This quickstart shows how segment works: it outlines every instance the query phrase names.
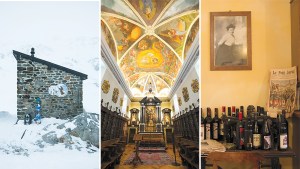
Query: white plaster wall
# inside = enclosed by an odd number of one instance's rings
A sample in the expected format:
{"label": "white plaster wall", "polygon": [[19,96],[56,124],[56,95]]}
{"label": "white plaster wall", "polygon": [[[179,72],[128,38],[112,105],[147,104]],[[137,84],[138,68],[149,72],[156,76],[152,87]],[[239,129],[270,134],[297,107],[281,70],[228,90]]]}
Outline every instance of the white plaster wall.
{"label": "white plaster wall", "polygon": [[[120,98],[123,98],[123,99],[124,100],[124,97],[126,95],[123,89],[116,79],[115,78],[111,71],[107,68],[105,71],[101,80],[101,84],[100,89],[104,81],[105,80],[109,81],[110,87],[109,91],[106,95],[101,88],[101,100],[102,98],[105,104],[104,104],[105,106],[108,101],[109,103],[109,107],[112,106],[112,110],[114,111],[117,106],[119,110],[121,107],[121,112],[124,113],[126,113],[126,108],[125,109],[120,106]],[[112,101],[112,97],[114,88],[118,88],[119,90],[119,94],[118,98],[117,103],[115,103]],[[126,107],[129,105],[130,105],[130,99],[126,96],[128,98],[127,100]],[[123,106],[124,106],[124,101],[123,100]]]}
{"label": "white plaster wall", "polygon": [[[179,104],[179,111],[181,111],[185,109],[185,108],[189,108],[189,105],[193,105],[191,104],[194,103],[196,107],[197,105],[198,107],[198,102],[200,89],[199,90],[198,92],[194,93],[191,86],[192,80],[197,79],[199,83],[199,77],[197,72],[195,68],[194,67],[196,66],[193,66],[188,74],[176,92],[177,98],[180,97],[181,97],[182,103],[181,107]],[[189,99],[186,103],[183,98],[182,89],[185,87],[187,87],[189,95]],[[171,100],[171,108],[174,104],[175,98],[173,95],[173,97]],[[176,105],[175,107],[175,111],[177,111],[176,109]],[[179,112],[175,112],[175,114],[177,113]],[[200,84],[199,85],[200,87]]]}

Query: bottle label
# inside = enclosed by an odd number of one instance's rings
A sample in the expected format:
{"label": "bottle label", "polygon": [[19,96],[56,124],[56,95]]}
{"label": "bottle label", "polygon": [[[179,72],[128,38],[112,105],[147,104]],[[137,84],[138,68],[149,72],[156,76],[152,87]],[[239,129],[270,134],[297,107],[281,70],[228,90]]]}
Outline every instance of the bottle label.
{"label": "bottle label", "polygon": [[253,147],[260,147],[261,145],[261,135],[259,134],[253,134]]}
{"label": "bottle label", "polygon": [[280,149],[287,149],[288,147],[287,138],[287,134],[281,134],[280,137]]}
{"label": "bottle label", "polygon": [[205,133],[204,128],[204,124],[201,124],[201,140],[204,140],[204,131]]}
{"label": "bottle label", "polygon": [[213,139],[218,139],[218,123],[213,123]]}
{"label": "bottle label", "polygon": [[224,133],[224,123],[221,123],[220,126],[220,135],[222,135],[223,137]]}
{"label": "bottle label", "polygon": [[244,128],[241,127],[239,130],[240,130],[240,145],[243,146],[244,144]]}
{"label": "bottle label", "polygon": [[207,140],[211,139],[210,128],[210,124],[206,124],[206,139],[209,139]]}
{"label": "bottle label", "polygon": [[270,149],[271,147],[271,136],[264,136],[264,149]]}

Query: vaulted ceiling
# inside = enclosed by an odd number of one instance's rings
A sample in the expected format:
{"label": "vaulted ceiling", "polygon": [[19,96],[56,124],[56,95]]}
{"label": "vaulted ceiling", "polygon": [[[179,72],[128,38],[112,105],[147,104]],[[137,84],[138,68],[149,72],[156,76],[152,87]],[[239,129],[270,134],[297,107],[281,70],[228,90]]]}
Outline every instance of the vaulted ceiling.
{"label": "vaulted ceiling", "polygon": [[103,0],[101,8],[101,18],[102,36],[104,36],[109,48],[127,83],[134,97],[143,97],[149,88],[151,83],[153,92],[159,97],[166,97],[169,93],[184,62],[187,56],[187,52],[190,48],[199,30],[199,4],[198,0]]}

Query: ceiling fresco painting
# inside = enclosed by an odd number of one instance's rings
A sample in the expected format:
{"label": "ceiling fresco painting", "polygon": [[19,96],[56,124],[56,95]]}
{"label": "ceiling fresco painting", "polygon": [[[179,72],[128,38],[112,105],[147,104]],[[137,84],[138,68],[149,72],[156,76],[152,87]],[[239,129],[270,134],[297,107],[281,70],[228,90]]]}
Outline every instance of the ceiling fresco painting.
{"label": "ceiling fresco painting", "polygon": [[182,54],[182,52],[187,33],[192,23],[198,15],[198,13],[194,13],[191,13],[172,20],[164,24],[156,29],[156,33],[176,51],[176,52],[180,57]]}
{"label": "ceiling fresco painting", "polygon": [[198,11],[199,7],[199,0],[175,0],[168,9],[163,16],[159,21],[159,23],[160,23],[170,18],[179,14],[181,14],[188,11]]}
{"label": "ceiling fresco painting", "polygon": [[139,90],[141,94],[142,93],[144,92],[144,87],[146,86],[148,78],[149,78],[149,76],[145,76],[141,78],[136,81],[133,85],[132,87],[131,85],[131,88],[135,88]]}
{"label": "ceiling fresco painting", "polygon": [[[143,77],[137,80],[131,87],[132,90],[135,91],[134,95],[140,94],[144,94],[144,95],[148,92],[150,87],[151,87],[153,93],[158,94],[162,93],[164,94],[163,97],[169,92],[170,88],[170,87],[165,80],[164,80],[154,73],[153,74],[151,73],[152,74]],[[160,96],[162,96],[161,94]]]}
{"label": "ceiling fresco painting", "polygon": [[184,59],[186,58],[187,54],[187,53],[189,50],[197,35],[199,30],[199,19],[197,19],[197,20],[193,25],[190,31],[188,36],[187,37],[187,38],[184,51]]}
{"label": "ceiling fresco painting", "polygon": [[142,18],[146,23],[148,25],[152,25],[154,22],[162,12],[165,7],[169,4],[171,0],[128,0],[128,1]]}
{"label": "ceiling fresco painting", "polygon": [[122,56],[127,50],[143,33],[143,29],[140,27],[134,24],[122,19],[115,17],[107,16],[103,16],[103,18],[109,26],[112,32],[114,32],[114,36],[117,46],[118,58],[119,60],[121,55]]}
{"label": "ceiling fresco painting", "polygon": [[102,13],[104,12],[112,14],[114,14],[128,18],[136,22],[141,23],[141,22],[138,18],[134,13],[123,0],[101,0],[101,9]]}
{"label": "ceiling fresco painting", "polygon": [[189,50],[199,30],[199,4],[198,0],[104,0],[102,3],[101,23],[102,31],[110,49],[128,85],[132,92],[134,97],[143,97],[148,91],[150,85],[157,97],[166,97],[170,91],[185,60],[187,51]]}
{"label": "ceiling fresco painting", "polygon": [[147,75],[147,73],[143,72],[139,73],[138,73],[131,75],[126,79],[128,84],[130,85],[128,86],[131,86],[138,80],[143,77]]}
{"label": "ceiling fresco painting", "polygon": [[101,21],[101,30],[102,30],[106,41],[109,47],[111,52],[113,53],[111,54],[115,57],[115,61],[117,61],[116,54],[116,50],[115,43],[113,39],[113,37],[109,29],[103,21]]}
{"label": "ceiling fresco painting", "polygon": [[129,76],[138,72],[162,72],[176,79],[177,74],[181,67],[181,62],[173,52],[165,45],[155,37],[151,35],[148,35],[145,37],[134,46],[122,60],[120,64],[120,67],[125,76],[126,77],[130,77]]}
{"label": "ceiling fresco painting", "polygon": [[174,80],[174,79],[170,77],[163,74],[156,74],[156,76],[157,76],[166,82],[168,86],[173,86]]}
{"label": "ceiling fresco painting", "polygon": [[156,76],[152,76],[155,83],[154,83],[156,87],[157,93],[160,93],[160,91],[166,88],[167,89],[171,88],[166,84],[166,82],[165,81],[160,78],[159,78]]}

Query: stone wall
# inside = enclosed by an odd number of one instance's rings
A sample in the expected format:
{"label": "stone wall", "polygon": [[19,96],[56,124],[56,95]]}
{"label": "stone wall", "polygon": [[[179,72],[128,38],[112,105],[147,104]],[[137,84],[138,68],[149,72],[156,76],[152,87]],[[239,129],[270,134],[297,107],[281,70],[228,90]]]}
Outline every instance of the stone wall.
{"label": "stone wall", "polygon": [[[23,119],[26,113],[31,113],[34,115],[36,103],[34,102],[37,97],[41,98],[41,115],[44,117],[53,117],[65,119],[66,118],[73,117],[83,112],[82,97],[82,81],[80,77],[56,68],[50,67],[46,65],[36,62],[20,57],[17,61],[17,114],[19,119]],[[65,97],[60,97],[53,95],[51,95],[47,92],[50,86],[58,85],[59,84],[65,84],[68,88],[68,93]]]}

